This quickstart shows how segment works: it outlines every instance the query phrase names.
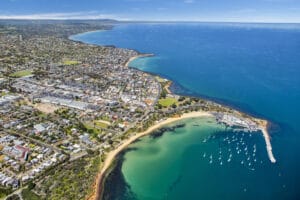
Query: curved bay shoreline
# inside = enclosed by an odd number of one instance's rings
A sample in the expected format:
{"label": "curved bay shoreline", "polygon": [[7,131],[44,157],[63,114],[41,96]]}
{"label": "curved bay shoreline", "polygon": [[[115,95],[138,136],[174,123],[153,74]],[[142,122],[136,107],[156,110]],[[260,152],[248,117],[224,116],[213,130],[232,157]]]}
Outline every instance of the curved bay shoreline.
{"label": "curved bay shoreline", "polygon": [[118,148],[110,152],[107,156],[100,172],[97,177],[98,180],[95,186],[97,190],[96,194],[91,198],[89,198],[90,200],[95,199],[101,199],[102,194],[107,173],[108,172],[110,171],[110,167],[113,163],[115,158],[125,149],[132,143],[138,139],[142,137],[150,134],[154,131],[164,126],[181,120],[190,118],[207,117],[213,117],[212,113],[207,112],[200,111],[196,112],[186,113],[181,116],[174,117],[172,118],[168,118],[155,124],[145,131],[136,134],[132,136],[128,139],[123,142]]}
{"label": "curved bay shoreline", "polygon": [[[91,194],[87,198],[87,200],[101,200],[104,190],[104,186],[106,178],[113,169],[113,164],[117,156],[123,151],[132,143],[139,139],[139,138],[143,137],[152,133],[156,130],[162,127],[181,120],[190,118],[207,117],[215,117],[213,113],[209,111],[195,111],[197,112],[191,111],[193,112],[185,113],[180,116],[170,117],[166,119],[162,120],[150,127],[145,131],[133,134],[128,138],[121,143],[117,148],[111,151],[107,154],[104,162],[102,166],[100,167],[98,175],[96,176],[94,185],[92,186],[92,190]],[[217,103],[216,104],[222,107],[232,109],[232,111],[240,116],[246,116],[255,122],[258,126],[260,131],[261,131],[265,141],[267,153],[269,158],[272,163],[277,162],[272,152],[272,148],[270,140],[271,140],[270,134],[268,132],[268,121],[250,116],[245,113],[231,107]],[[138,53],[138,55],[132,57],[126,62],[125,67],[130,68],[129,63],[138,58],[145,57],[151,57],[155,54],[144,54]],[[172,93],[169,88],[172,84],[172,81],[168,81],[168,83],[164,88],[169,94],[173,94]],[[161,76],[153,73],[145,72],[141,70],[133,68],[142,72],[150,75],[159,77]],[[73,40],[70,35],[68,39],[74,42],[80,42],[77,40]],[[204,100],[209,101],[214,102],[210,100]],[[96,46],[101,46],[100,44]]]}

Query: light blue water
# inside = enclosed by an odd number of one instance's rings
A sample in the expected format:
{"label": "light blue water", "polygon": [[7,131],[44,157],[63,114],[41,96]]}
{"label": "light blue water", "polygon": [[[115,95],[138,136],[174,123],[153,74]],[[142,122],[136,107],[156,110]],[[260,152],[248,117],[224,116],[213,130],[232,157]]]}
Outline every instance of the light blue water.
{"label": "light blue water", "polygon": [[[259,25],[255,24],[132,24],[116,26],[113,30],[89,33],[73,36],[72,39],[79,40],[89,43],[105,45],[114,45],[119,47],[135,49],[144,53],[155,53],[155,57],[138,59],[132,62],[131,66],[147,71],[156,73],[175,81],[173,89],[175,93],[209,97],[235,107],[251,114],[266,118],[274,123],[276,128],[271,129],[274,153],[279,163],[273,165],[263,164],[256,168],[255,172],[247,172],[239,165],[232,164],[228,171],[223,168],[205,167],[205,173],[216,178],[203,181],[198,181],[203,179],[203,174],[196,174],[192,165],[182,172],[193,172],[193,177],[188,178],[192,174],[184,173],[181,180],[181,188],[187,188],[175,191],[172,199],[182,199],[186,193],[193,194],[189,199],[199,199],[203,191],[190,186],[195,183],[202,185],[207,182],[207,187],[203,187],[208,194],[201,197],[219,199],[224,193],[223,187],[230,193],[223,199],[235,199],[240,198],[244,191],[239,187],[245,184],[252,189],[245,192],[249,195],[242,199],[299,199],[298,185],[300,184],[300,174],[298,170],[300,166],[300,148],[298,144],[300,140],[300,116],[300,25],[290,24],[263,24]],[[193,162],[198,169],[208,163],[195,158],[201,149],[191,150],[187,145],[184,151],[189,159],[183,163]],[[126,163],[136,163],[138,158],[133,156],[132,159],[128,158],[124,161],[122,171],[126,181],[130,185],[126,169]],[[229,173],[225,181],[222,179],[225,171]],[[239,181],[238,177],[248,177],[246,183],[244,179]],[[231,189],[225,188],[226,183],[231,184]],[[178,156],[177,161],[179,162],[184,157]],[[229,181],[230,177],[234,177],[234,181]],[[129,199],[121,196],[118,199]],[[147,156],[139,158],[147,160]],[[124,156],[130,155],[131,151]]]}

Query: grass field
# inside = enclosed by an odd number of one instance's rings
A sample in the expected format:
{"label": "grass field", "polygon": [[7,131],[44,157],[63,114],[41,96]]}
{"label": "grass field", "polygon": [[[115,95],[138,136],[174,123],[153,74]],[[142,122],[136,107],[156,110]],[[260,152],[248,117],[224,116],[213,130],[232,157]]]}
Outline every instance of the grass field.
{"label": "grass field", "polygon": [[177,99],[169,97],[168,97],[164,99],[160,99],[159,102],[159,104],[163,106],[164,107],[168,107],[174,104],[174,103],[177,104],[178,103]]}
{"label": "grass field", "polygon": [[63,62],[63,65],[69,66],[74,65],[76,65],[80,63],[78,61],[70,60],[66,60]]}
{"label": "grass field", "polygon": [[6,92],[2,91],[0,94],[0,96],[5,96],[6,94]]}
{"label": "grass field", "polygon": [[104,128],[104,129],[108,128],[108,127],[110,124],[110,122],[108,122],[101,120],[95,120],[94,122],[96,126],[101,127],[99,128]]}
{"label": "grass field", "polygon": [[84,125],[86,129],[91,130],[93,131],[94,135],[92,136],[96,136],[101,133],[101,130],[99,128],[98,129],[96,125],[95,128],[93,122],[89,121],[87,122],[85,122]]}
{"label": "grass field", "polygon": [[30,75],[32,75],[32,71],[30,70],[24,70],[20,71],[10,74],[11,78],[12,77],[18,78]]}
{"label": "grass field", "polygon": [[39,196],[32,192],[28,189],[27,188],[22,190],[22,194],[23,200],[40,200],[41,198]]}

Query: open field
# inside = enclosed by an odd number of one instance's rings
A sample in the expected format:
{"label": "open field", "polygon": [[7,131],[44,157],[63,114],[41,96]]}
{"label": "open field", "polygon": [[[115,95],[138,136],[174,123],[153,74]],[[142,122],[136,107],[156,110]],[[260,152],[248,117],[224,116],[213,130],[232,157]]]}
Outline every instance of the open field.
{"label": "open field", "polygon": [[95,120],[94,122],[97,127],[104,128],[105,129],[109,127],[111,123],[107,121],[101,120]]}
{"label": "open field", "polygon": [[21,71],[20,71],[10,74],[11,77],[18,78],[26,76],[32,75],[32,71],[30,70],[23,70]]}
{"label": "open field", "polygon": [[161,99],[159,100],[159,104],[164,107],[168,107],[174,104],[177,104],[178,103],[177,99],[169,97],[168,97],[164,99]]}
{"label": "open field", "polygon": [[74,65],[80,64],[78,63],[80,62],[73,60],[65,60],[63,63],[63,65],[69,66]]}

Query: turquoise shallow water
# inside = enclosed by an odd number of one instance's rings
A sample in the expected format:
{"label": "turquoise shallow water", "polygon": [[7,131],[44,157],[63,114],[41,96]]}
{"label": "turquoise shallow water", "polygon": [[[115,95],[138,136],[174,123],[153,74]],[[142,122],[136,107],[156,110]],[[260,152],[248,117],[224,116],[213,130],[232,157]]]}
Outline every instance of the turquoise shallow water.
{"label": "turquoise shallow water", "polygon": [[[79,40],[89,43],[105,45],[115,45],[119,47],[132,48],[144,53],[155,53],[155,57],[138,59],[132,62],[132,66],[147,71],[159,74],[174,81],[173,91],[177,93],[211,98],[257,116],[266,118],[274,123],[271,130],[274,153],[278,161],[275,165],[269,163],[261,136],[241,139],[252,149],[255,143],[257,147],[257,154],[251,159],[251,169],[246,168],[241,162],[249,157],[244,151],[237,155],[236,146],[227,146],[221,149],[223,162],[227,161],[229,155],[225,155],[228,149],[232,149],[232,160],[225,165],[220,165],[219,157],[213,158],[213,163],[209,165],[209,160],[203,158],[203,154],[215,155],[220,150],[219,141],[234,133],[216,125],[199,120],[202,126],[193,126],[193,122],[186,122],[186,126],[178,131],[182,134],[174,134],[168,131],[161,137],[153,139],[146,137],[133,145],[137,150],[125,153],[107,183],[104,194],[116,194],[111,199],[248,199],[300,199],[298,189],[300,174],[297,170],[300,166],[300,148],[298,144],[300,140],[299,116],[300,106],[300,25],[294,24],[132,24],[116,26],[113,30],[89,33],[73,36],[72,39]],[[202,137],[216,134],[220,137],[203,144]],[[264,162],[255,165],[255,171],[251,170],[255,158]]]}

